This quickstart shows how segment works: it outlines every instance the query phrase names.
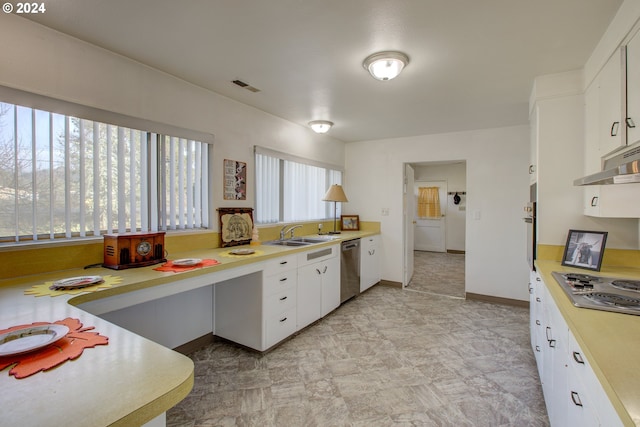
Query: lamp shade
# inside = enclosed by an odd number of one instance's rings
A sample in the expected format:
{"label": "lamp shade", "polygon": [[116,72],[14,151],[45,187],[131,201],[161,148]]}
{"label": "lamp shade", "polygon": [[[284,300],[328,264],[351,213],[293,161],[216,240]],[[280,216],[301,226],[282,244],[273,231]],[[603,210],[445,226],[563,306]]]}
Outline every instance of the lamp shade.
{"label": "lamp shade", "polygon": [[328,190],[322,200],[324,201],[341,202],[348,202],[348,200],[341,185],[337,184],[332,184]]}
{"label": "lamp shade", "polygon": [[385,81],[390,80],[398,76],[403,69],[409,62],[408,56],[401,52],[390,51],[386,51],[373,54],[366,58],[363,63],[363,67],[368,70],[372,77],[378,80]]}

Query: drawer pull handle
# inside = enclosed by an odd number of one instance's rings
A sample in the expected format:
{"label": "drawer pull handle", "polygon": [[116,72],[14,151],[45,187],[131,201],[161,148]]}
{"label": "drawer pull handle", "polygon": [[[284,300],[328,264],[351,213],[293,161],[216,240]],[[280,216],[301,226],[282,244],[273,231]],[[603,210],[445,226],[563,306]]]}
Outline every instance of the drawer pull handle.
{"label": "drawer pull handle", "polygon": [[632,118],[628,117],[627,119],[626,117],[626,123],[629,128],[635,128],[636,126]]}
{"label": "drawer pull handle", "polygon": [[541,324],[540,320],[536,320],[535,323],[536,325],[540,326]]}
{"label": "drawer pull handle", "polygon": [[536,297],[536,301],[539,302],[541,302],[541,299],[538,297]]}
{"label": "drawer pull handle", "polygon": [[322,274],[322,273],[317,267],[316,270],[319,275]]}
{"label": "drawer pull handle", "polygon": [[328,266],[325,266],[322,273],[325,274],[327,272]]}
{"label": "drawer pull handle", "polygon": [[585,364],[584,360],[579,352],[575,352],[574,350],[573,355],[573,357],[576,362],[580,364]]}
{"label": "drawer pull handle", "polygon": [[288,261],[282,261],[281,260],[280,265],[284,265],[288,263]]}
{"label": "drawer pull handle", "polygon": [[536,281],[539,282],[541,281],[541,278],[540,277],[536,277]]}
{"label": "drawer pull handle", "polygon": [[592,197],[591,201],[591,205],[592,207],[596,207],[598,203],[598,196],[593,196],[595,197]]}
{"label": "drawer pull handle", "polygon": [[617,136],[618,133],[619,121],[616,121],[612,123],[612,124],[610,132],[610,136],[613,137]]}
{"label": "drawer pull handle", "polygon": [[578,406],[582,407],[583,405],[581,401],[578,393],[574,391],[571,391],[571,396],[573,403],[577,406]]}
{"label": "drawer pull handle", "polygon": [[368,251],[369,255],[373,256],[375,254],[375,250],[371,250],[373,251]]}
{"label": "drawer pull handle", "polygon": [[550,337],[551,327],[547,326],[545,332],[547,341],[550,341],[551,339]]}
{"label": "drawer pull handle", "polygon": [[282,301],[286,300],[288,297],[286,296],[281,297],[279,300]]}
{"label": "drawer pull handle", "polygon": [[287,280],[287,277],[283,278],[282,279],[281,277],[280,282],[283,282]]}
{"label": "drawer pull handle", "polygon": [[280,320],[281,323],[286,321],[287,319],[287,317],[284,318]]}
{"label": "drawer pull handle", "polygon": [[535,348],[536,352],[540,352],[541,351],[540,346],[537,346],[536,344]]}
{"label": "drawer pull handle", "polygon": [[549,347],[551,348],[555,348],[556,346],[556,341],[555,339],[551,339],[550,341],[549,339]]}

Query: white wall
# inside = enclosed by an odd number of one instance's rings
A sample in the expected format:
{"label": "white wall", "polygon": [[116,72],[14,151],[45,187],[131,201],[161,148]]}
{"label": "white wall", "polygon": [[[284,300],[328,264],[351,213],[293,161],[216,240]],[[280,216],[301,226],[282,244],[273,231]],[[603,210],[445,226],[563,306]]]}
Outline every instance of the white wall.
{"label": "white wall", "polygon": [[[259,145],[340,166],[344,165],[344,143],[326,135],[317,135],[305,126],[301,126],[232,100],[121,56],[39,25],[16,15],[1,13],[0,18],[0,39],[2,43],[2,59],[0,63],[0,84],[9,87],[126,115],[207,133],[215,135],[214,155],[220,172],[214,172],[214,207],[235,206],[252,207],[254,203],[253,146]],[[225,158],[248,162],[248,177],[247,200],[243,202],[222,200],[222,163]]]}
{"label": "white wall", "polygon": [[[466,191],[466,164],[463,162],[451,164],[431,164],[427,165],[421,164],[414,165],[415,175],[415,181],[447,181],[447,192],[462,192]],[[446,205],[446,230],[445,234],[446,244],[446,249],[450,250],[465,251],[466,215],[467,200],[466,195],[460,195],[461,199],[460,203],[456,205],[453,200],[453,195],[447,195]]]}
{"label": "white wall", "polygon": [[[346,145],[346,190],[349,195],[349,211],[360,215],[363,221],[381,221],[382,237],[382,278],[402,283],[403,272],[403,164],[436,161],[465,160],[467,167],[466,270],[466,292],[523,300],[528,300],[528,267],[526,261],[526,228],[522,220],[523,208],[529,197],[528,159],[529,155],[529,126],[512,127],[352,143]],[[382,208],[388,208],[388,216],[382,216]]]}

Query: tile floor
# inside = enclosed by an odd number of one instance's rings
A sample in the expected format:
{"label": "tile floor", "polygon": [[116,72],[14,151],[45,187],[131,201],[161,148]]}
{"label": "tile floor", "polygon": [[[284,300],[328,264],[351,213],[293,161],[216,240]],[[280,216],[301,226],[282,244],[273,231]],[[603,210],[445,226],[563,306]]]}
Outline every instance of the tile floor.
{"label": "tile floor", "polygon": [[435,294],[451,296],[461,298],[465,298],[465,254],[459,254],[443,253],[422,251],[414,251],[414,274],[406,289]]}
{"label": "tile floor", "polygon": [[527,309],[410,291],[378,285],[343,306],[267,354],[262,355],[224,343],[216,342],[190,355],[195,363],[195,385],[189,396],[166,414],[168,426],[455,426],[549,426],[534,359],[529,342]]}

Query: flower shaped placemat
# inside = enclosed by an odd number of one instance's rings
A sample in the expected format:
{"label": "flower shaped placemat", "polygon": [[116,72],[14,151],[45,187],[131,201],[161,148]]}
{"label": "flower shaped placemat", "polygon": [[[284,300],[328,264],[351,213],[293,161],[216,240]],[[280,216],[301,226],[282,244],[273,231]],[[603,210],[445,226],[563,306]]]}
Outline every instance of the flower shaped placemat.
{"label": "flower shaped placemat", "polygon": [[75,295],[86,292],[95,292],[102,289],[110,288],[115,284],[119,284],[122,280],[122,278],[118,276],[106,275],[102,277],[103,281],[92,286],[84,287],[76,289],[55,290],[50,288],[56,281],[49,281],[41,284],[35,285],[24,291],[25,295],[43,296],[48,295],[53,297],[65,294],[70,294]]}
{"label": "flower shaped placemat", "polygon": [[[63,338],[48,346],[26,353],[0,357],[0,370],[3,370],[9,366],[14,365],[9,371],[9,375],[13,375],[16,379],[22,379],[42,371],[47,371],[69,360],[77,359],[83,352],[85,348],[91,348],[97,345],[108,345],[108,338],[96,332],[87,332],[95,328],[93,326],[83,327],[79,319],[67,318],[53,323],[67,326],[70,330]],[[15,326],[4,330],[0,330],[0,334],[2,334],[31,326],[47,325],[47,322],[34,322],[36,323]]]}
{"label": "flower shaped placemat", "polygon": [[202,259],[202,261],[196,264],[192,265],[174,265],[171,260],[167,261],[166,263],[159,267],[153,269],[157,271],[172,272],[183,272],[205,267],[211,266],[219,264],[219,261],[212,259]]}

